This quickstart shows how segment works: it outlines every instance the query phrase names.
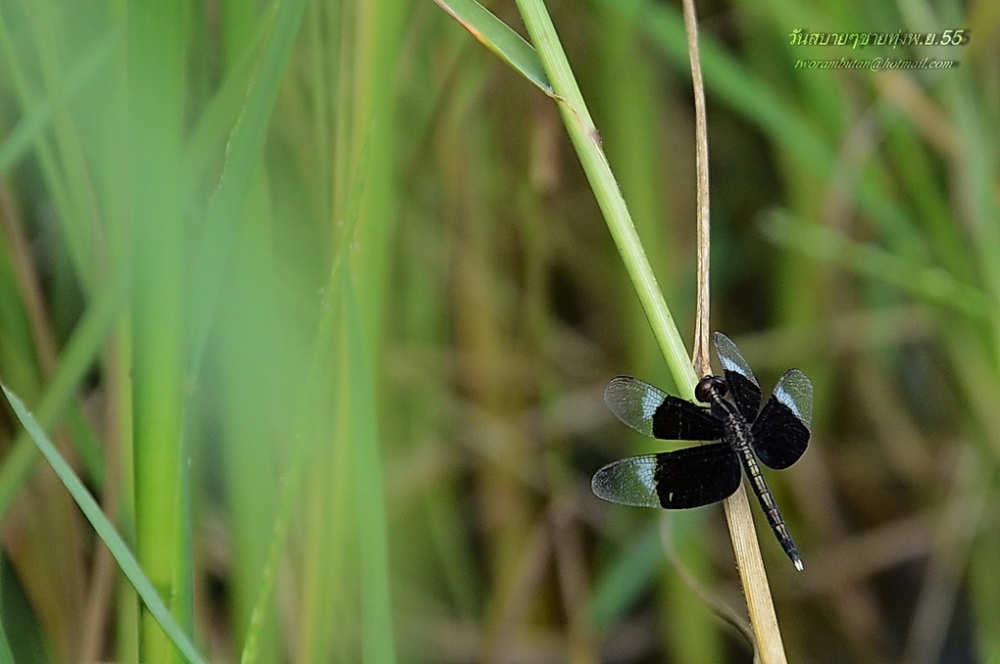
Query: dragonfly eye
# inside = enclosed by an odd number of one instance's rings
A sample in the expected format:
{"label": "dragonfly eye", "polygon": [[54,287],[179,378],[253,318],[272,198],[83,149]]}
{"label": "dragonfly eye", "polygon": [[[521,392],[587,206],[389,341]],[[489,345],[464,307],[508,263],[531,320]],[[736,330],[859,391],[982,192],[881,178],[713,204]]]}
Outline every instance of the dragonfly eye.
{"label": "dragonfly eye", "polygon": [[695,392],[696,398],[703,403],[709,403],[710,399],[710,395],[713,390],[721,397],[725,396],[728,390],[728,387],[725,379],[719,376],[706,376],[700,380],[696,387]]}

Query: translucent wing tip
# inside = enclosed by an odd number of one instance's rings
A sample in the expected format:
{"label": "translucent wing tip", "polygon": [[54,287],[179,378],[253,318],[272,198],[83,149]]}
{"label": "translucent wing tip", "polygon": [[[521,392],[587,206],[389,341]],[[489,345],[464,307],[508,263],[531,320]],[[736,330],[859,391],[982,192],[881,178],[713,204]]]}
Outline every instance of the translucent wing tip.
{"label": "translucent wing tip", "polygon": [[629,376],[618,376],[609,381],[604,392],[604,401],[609,410],[621,421],[629,426],[634,427],[636,405],[634,396],[636,380]]}
{"label": "translucent wing tip", "polygon": [[652,421],[657,408],[661,405],[668,395],[657,388],[630,376],[620,376],[611,380],[606,387],[604,395],[606,405],[619,420],[634,430],[646,436],[652,436]]}
{"label": "translucent wing tip", "polygon": [[608,466],[604,466],[595,473],[592,478],[591,485],[592,493],[599,498],[611,502],[609,495],[609,481],[612,474],[608,472]]}
{"label": "translucent wing tip", "polygon": [[791,409],[810,431],[813,413],[813,387],[809,378],[801,371],[797,369],[789,369],[782,376],[775,389],[775,394],[779,401]]}
{"label": "translucent wing tip", "polygon": [[617,504],[644,507],[660,507],[654,476],[656,468],[656,458],[652,455],[647,456],[631,457],[612,462],[599,469],[592,478],[591,487],[593,494],[603,500]]}
{"label": "translucent wing tip", "polygon": [[724,370],[734,372],[742,375],[756,385],[757,381],[749,365],[743,357],[736,344],[723,333],[716,331],[713,338],[717,356]]}
{"label": "translucent wing tip", "polygon": [[604,401],[614,412],[614,407],[617,402],[617,395],[622,391],[623,387],[633,381],[634,379],[628,376],[617,376],[608,383],[604,391]]}

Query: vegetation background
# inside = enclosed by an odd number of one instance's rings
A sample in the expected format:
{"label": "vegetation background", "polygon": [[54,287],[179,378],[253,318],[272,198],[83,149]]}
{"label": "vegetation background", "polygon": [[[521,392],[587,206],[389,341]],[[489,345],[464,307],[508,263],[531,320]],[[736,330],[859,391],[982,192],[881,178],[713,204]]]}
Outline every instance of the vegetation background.
{"label": "vegetation background", "polygon": [[[717,617],[707,596],[744,612],[720,508],[670,514],[604,504],[589,493],[590,474],[613,458],[672,446],[638,438],[612,419],[600,396],[609,378],[626,373],[673,388],[552,100],[495,57],[434,3],[399,0],[193,1],[0,0],[0,379],[27,403],[137,555],[142,570],[210,662],[746,662],[753,652],[739,633]],[[1000,5],[991,1],[710,0],[699,4],[710,138],[713,325],[735,338],[766,389],[788,365],[804,369],[816,387],[815,437],[794,468],[767,476],[806,561],[796,574],[759,516],[759,531],[789,662],[1000,662],[1000,162]],[[649,0],[559,0],[548,5],[667,300],[686,340],[694,320],[694,161],[692,93],[679,3]],[[0,413],[2,556],[0,563],[0,653],[20,662],[175,661],[179,658],[7,406]],[[791,45],[795,28],[816,32],[968,31],[965,45],[913,48]],[[842,58],[957,59],[956,69],[798,69],[798,60]],[[524,34],[514,1],[487,3],[500,18]]]}

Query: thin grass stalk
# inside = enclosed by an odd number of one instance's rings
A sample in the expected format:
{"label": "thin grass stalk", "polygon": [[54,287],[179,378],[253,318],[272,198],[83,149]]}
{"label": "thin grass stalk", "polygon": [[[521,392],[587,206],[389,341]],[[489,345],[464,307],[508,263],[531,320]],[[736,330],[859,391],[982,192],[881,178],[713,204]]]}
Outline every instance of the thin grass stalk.
{"label": "thin grass stalk", "polygon": [[[130,312],[119,313],[114,332],[114,341],[106,362],[106,374],[108,378],[108,420],[109,424],[108,459],[114,458],[118,465],[117,472],[120,476],[119,497],[118,528],[124,540],[136,551],[134,447],[132,443],[131,357],[131,337]],[[115,619],[116,634],[115,653],[120,661],[139,661],[140,655],[141,608],[139,595],[131,585],[125,582],[126,576],[120,572],[117,595],[118,603]],[[131,271],[126,271],[126,285],[131,287]],[[114,470],[109,462],[109,471]]]}
{"label": "thin grass stalk", "polygon": [[[354,477],[350,471],[354,452],[348,431],[349,407],[345,390],[340,389],[345,371],[345,357],[337,352],[342,329],[343,274],[350,269],[350,245],[354,243],[368,171],[365,152],[360,148],[361,137],[352,134],[350,129],[362,82],[354,78],[361,36],[356,31],[358,3],[331,4],[316,2],[317,11],[323,18],[326,42],[320,41],[324,86],[313,94],[327,96],[328,116],[315,118],[316,123],[326,126],[333,143],[326,148],[333,161],[327,171],[332,181],[317,184],[332,191],[329,209],[320,210],[330,216],[319,220],[333,244],[333,258],[325,287],[311,360],[321,370],[311,377],[312,386],[328,399],[330,414],[326,416],[312,394],[303,393],[303,419],[298,423],[307,457],[313,465],[304,469],[305,491],[309,505],[304,538],[300,638],[302,646],[301,662],[348,661],[357,657],[349,635],[356,625],[357,565],[357,531],[351,515]],[[321,435],[328,441],[322,448],[314,447],[311,441]],[[328,620],[339,628],[327,629]]]}
{"label": "thin grass stalk", "polygon": [[[356,191],[360,194],[355,257],[351,272],[342,271],[347,348],[344,362],[349,390],[344,396],[348,416],[352,466],[338,471],[342,478],[345,472],[353,475],[353,514],[360,552],[359,587],[361,595],[361,661],[390,664],[396,660],[389,581],[388,526],[381,446],[376,417],[377,374],[370,368],[379,366],[383,338],[381,321],[386,310],[388,262],[399,198],[396,188],[394,164],[397,158],[396,122],[394,117],[396,72],[402,42],[400,38],[409,3],[401,0],[359,0],[353,26],[345,24],[356,39],[350,113],[350,157],[342,174],[345,182],[364,182]],[[351,210],[350,195],[343,202],[339,210]],[[329,221],[337,225],[340,220],[332,217]],[[358,178],[358,168],[366,171]],[[342,234],[339,242],[348,242]]]}
{"label": "thin grass stalk", "polygon": [[379,341],[370,346],[373,360],[377,360],[381,344],[381,322],[386,294],[387,262],[398,202],[393,164],[397,156],[395,118],[390,110],[395,108],[394,91],[395,75],[401,47],[401,32],[409,3],[401,0],[362,0],[357,3],[358,8],[354,26],[345,26],[353,31],[360,47],[357,51],[353,85],[351,120],[352,163],[359,164],[363,152],[368,173],[365,196],[361,203],[361,216],[367,221],[359,227],[358,259],[355,271],[358,303],[365,329]]}
{"label": "thin grass stalk", "polygon": [[[135,258],[132,331],[133,355],[134,462],[137,551],[143,568],[180,623],[188,627],[192,620],[191,593],[189,534],[191,516],[185,512],[186,468],[183,435],[184,328],[183,229],[177,196],[180,170],[181,139],[184,110],[184,5],[152,1],[131,5],[128,20],[130,183]],[[163,632],[151,614],[143,612],[141,658],[150,663],[177,661]]]}
{"label": "thin grass stalk", "polygon": [[[280,485],[274,474],[274,432],[281,428],[287,403],[282,397],[288,384],[286,367],[294,366],[284,349],[289,344],[280,337],[280,321],[275,290],[280,278],[275,267],[273,239],[277,235],[271,213],[268,164],[262,159],[251,179],[226,286],[226,296],[219,304],[219,334],[213,346],[218,362],[223,393],[220,409],[227,496],[231,519],[234,642],[245,642],[250,627],[251,613],[266,562],[276,508],[274,500]],[[246,61],[255,61],[261,50],[260,25],[274,26],[274,9],[264,10],[252,3],[232,0],[220,3],[222,60],[228,81],[248,81]],[[272,611],[266,620],[255,626],[262,661],[272,661],[279,659],[277,622]],[[226,98],[221,87],[212,102],[217,103]],[[195,152],[193,139],[185,153]],[[202,144],[201,154],[214,154],[215,150],[205,150]],[[210,112],[207,108],[201,117],[204,123]]]}
{"label": "thin grass stalk", "polygon": [[710,321],[710,200],[707,119],[704,84],[702,76],[696,11],[692,0],[682,0],[691,71],[695,111],[696,183],[696,225],[697,259],[696,321],[693,360],[694,369],[697,375],[702,376],[712,374],[709,349]]}
{"label": "thin grass stalk", "polygon": [[[351,498],[353,478],[349,472],[352,451],[347,431],[346,395],[338,387],[344,371],[343,363],[330,346],[322,349],[323,365],[327,371],[314,386],[328,403],[329,414],[322,413],[310,402],[309,420],[302,423],[300,430],[310,465],[302,468],[306,511],[304,522],[301,593],[299,601],[298,650],[295,659],[302,662],[351,661],[356,653],[348,636],[355,626],[355,604],[358,585],[351,565],[356,563],[356,533],[349,512],[353,505]],[[323,446],[312,445],[313,440],[326,440]],[[335,338],[328,340],[331,345],[337,343]]]}
{"label": "thin grass stalk", "polygon": [[[280,331],[275,284],[281,281],[274,265],[272,239],[275,232],[266,193],[267,187],[262,166],[258,181],[249,194],[241,240],[232,257],[231,274],[218,316],[220,332],[212,347],[217,355],[223,396],[217,414],[207,413],[207,418],[219,417],[222,430],[227,496],[230,507],[233,556],[234,618],[238,642],[244,638],[267,554],[268,544],[275,513],[274,497],[280,489],[274,474],[275,457],[280,453],[273,448],[275,436],[286,416],[285,387],[289,385],[289,367],[293,366]],[[264,662],[278,659],[276,622],[272,619],[261,625],[261,651]]]}
{"label": "thin grass stalk", "polygon": [[346,358],[346,384],[340,387],[349,404],[350,439],[354,447],[352,459],[355,516],[360,550],[361,620],[362,661],[380,664],[393,664],[395,657],[389,578],[388,531],[386,508],[385,485],[376,413],[373,377],[367,362],[372,352],[366,348],[366,335],[353,289],[345,272],[343,291],[345,295],[343,318],[346,328],[344,353]]}
{"label": "thin grass stalk", "polygon": [[[712,374],[709,356],[710,306],[709,302],[710,244],[709,169],[706,107],[699,51],[697,18],[693,0],[683,0],[683,6],[690,58],[696,116],[697,226],[698,262],[697,315],[694,363],[696,373],[702,376]],[[756,642],[755,648],[763,663],[783,664],[786,660],[784,650],[744,484],[742,481],[737,491],[724,502],[724,509],[739,573]]]}

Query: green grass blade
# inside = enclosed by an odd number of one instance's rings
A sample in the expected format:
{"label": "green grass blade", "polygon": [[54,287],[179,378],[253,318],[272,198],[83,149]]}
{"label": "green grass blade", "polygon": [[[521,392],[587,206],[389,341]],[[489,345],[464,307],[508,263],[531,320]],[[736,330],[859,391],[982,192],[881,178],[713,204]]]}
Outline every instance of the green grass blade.
{"label": "green grass blade", "polygon": [[212,175],[219,148],[226,143],[227,138],[232,139],[232,128],[247,100],[247,90],[252,82],[262,47],[272,30],[278,6],[274,4],[260,17],[239,61],[228,70],[224,79],[196,121],[184,147],[183,160],[185,171],[181,184],[182,195],[181,200],[185,202],[194,201],[200,191],[199,187]]}
{"label": "green grass blade", "polygon": [[[130,285],[128,270],[120,269],[110,277],[109,282],[87,311],[61,355],[55,373],[45,387],[36,408],[38,420],[43,428],[50,427],[71,401],[77,387],[84,378],[101,348],[125,301]],[[37,451],[28,437],[22,435],[17,437],[0,470],[0,516],[4,515],[27,479],[37,458]]]}
{"label": "green grass blade", "polygon": [[893,285],[923,300],[945,309],[951,309],[974,320],[993,321],[1000,317],[1000,310],[996,301],[977,287],[960,281],[945,270],[902,257],[872,244],[857,243],[831,229],[793,221],[789,215],[775,212],[767,221],[764,230],[773,241],[816,259],[835,264],[864,276]]}
{"label": "green grass blade", "polygon": [[152,615],[179,651],[190,663],[207,664],[207,660],[200,655],[187,635],[176,622],[165,604],[156,592],[152,584],[145,575],[137,560],[96,502],[60,454],[20,399],[4,385],[0,384],[7,399],[19,420],[70,494],[118,563],[120,568],[133,586]]}
{"label": "green grass blade", "polygon": [[539,58],[533,47],[512,29],[488,10],[474,0],[435,0],[435,2],[467,29],[477,40],[548,95],[554,95],[553,90]]}
{"label": "green grass blade", "polygon": [[[188,451],[184,429],[187,412],[183,393],[185,353],[185,256],[183,216],[178,194],[182,168],[181,157],[186,74],[181,56],[184,52],[184,14],[180,6],[141,0],[130,5],[126,53],[128,69],[127,157],[129,161],[128,209],[132,219],[131,249],[134,262],[131,316],[132,370],[132,441],[135,506],[136,552],[145,572],[169,603],[176,619],[189,626],[193,618],[191,552],[188,545],[191,522],[187,497]],[[148,662],[167,663],[168,641],[153,616],[143,613],[141,623],[141,657]]]}
{"label": "green grass blade", "polygon": [[[22,157],[26,156],[37,140],[50,125],[52,118],[52,107],[48,100],[40,99],[34,106],[28,109],[0,144],[0,174],[6,174],[17,165]],[[94,78],[110,61],[115,49],[119,46],[124,34],[124,23],[117,24],[87,52],[72,63],[64,84],[67,94],[70,98]],[[5,54],[10,58],[8,45],[4,39]],[[6,34],[5,29],[0,34]]]}
{"label": "green grass blade", "polygon": [[218,188],[210,202],[200,249],[195,259],[194,280],[198,285],[198,296],[194,303],[191,327],[192,355],[191,366],[196,368],[200,363],[213,313],[220,294],[231,248],[235,243],[241,215],[254,174],[262,155],[269,125],[306,4],[306,0],[290,0],[281,3],[275,20],[274,31],[267,42],[258,73],[248,93],[246,102],[228,143],[225,165]]}
{"label": "green grass blade", "polygon": [[370,356],[364,340],[365,336],[352,284],[345,271],[343,291],[344,298],[347,352],[347,397],[350,403],[350,438],[353,442],[355,505],[360,544],[363,661],[390,664],[395,661],[391,612],[385,484],[374,400],[374,385],[368,362]]}

